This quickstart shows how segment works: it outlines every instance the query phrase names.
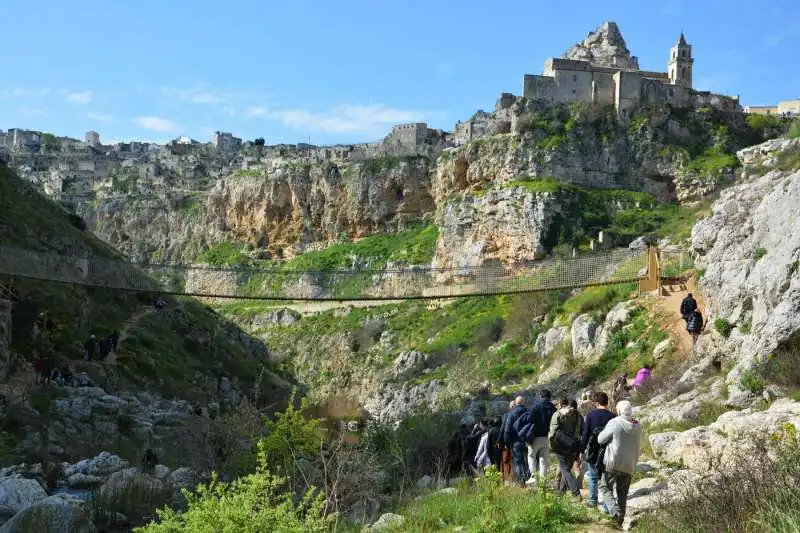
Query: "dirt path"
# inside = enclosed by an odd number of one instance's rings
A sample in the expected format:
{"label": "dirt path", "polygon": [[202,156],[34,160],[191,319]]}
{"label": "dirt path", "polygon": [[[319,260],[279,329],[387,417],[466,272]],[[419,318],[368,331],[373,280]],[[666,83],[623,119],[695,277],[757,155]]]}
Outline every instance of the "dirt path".
{"label": "dirt path", "polygon": [[682,355],[687,356],[692,353],[692,343],[691,338],[686,329],[685,323],[679,312],[681,303],[688,292],[685,285],[668,285],[663,287],[663,291],[664,296],[659,299],[659,306],[666,317],[668,317],[668,322],[665,329],[675,341],[678,352]]}

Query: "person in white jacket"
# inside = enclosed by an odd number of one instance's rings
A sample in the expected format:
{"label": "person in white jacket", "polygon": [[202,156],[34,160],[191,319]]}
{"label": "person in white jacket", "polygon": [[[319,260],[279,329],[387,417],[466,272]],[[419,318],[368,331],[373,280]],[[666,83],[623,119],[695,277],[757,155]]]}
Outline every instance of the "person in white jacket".
{"label": "person in white jacket", "polygon": [[618,526],[622,526],[626,510],[627,499],[633,473],[635,473],[640,451],[641,425],[633,418],[632,407],[630,401],[620,401],[617,406],[618,416],[610,420],[598,436],[598,444],[607,446],[604,457],[604,470],[599,486],[603,501],[609,513]]}
{"label": "person in white jacket", "polygon": [[480,425],[483,432],[480,439],[475,459],[476,467],[479,473],[483,473],[486,467],[492,464],[490,456],[488,442],[489,432],[482,421]]}

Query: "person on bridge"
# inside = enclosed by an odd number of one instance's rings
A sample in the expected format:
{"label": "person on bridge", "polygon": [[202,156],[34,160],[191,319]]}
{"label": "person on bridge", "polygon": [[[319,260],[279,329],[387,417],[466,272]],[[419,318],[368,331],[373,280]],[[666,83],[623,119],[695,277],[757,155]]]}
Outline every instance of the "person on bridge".
{"label": "person on bridge", "polygon": [[686,297],[682,301],[680,307],[680,313],[683,319],[687,322],[690,316],[698,307],[697,302],[693,297],[692,293],[688,293]]}
{"label": "person on bridge", "polygon": [[695,309],[692,314],[689,315],[687,322],[687,329],[688,333],[692,336],[693,342],[693,347],[695,343],[696,344],[700,334],[703,330],[705,325],[703,319],[702,315],[699,310],[700,309]]}

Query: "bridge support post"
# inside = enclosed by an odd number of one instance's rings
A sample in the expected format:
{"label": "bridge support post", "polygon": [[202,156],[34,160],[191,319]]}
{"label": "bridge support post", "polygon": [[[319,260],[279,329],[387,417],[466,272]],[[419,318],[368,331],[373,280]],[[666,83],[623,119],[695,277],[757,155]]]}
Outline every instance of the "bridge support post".
{"label": "bridge support post", "polygon": [[649,245],[647,250],[648,260],[647,277],[643,279],[639,280],[639,293],[652,292],[660,290],[660,277],[661,277],[658,247],[653,245]]}

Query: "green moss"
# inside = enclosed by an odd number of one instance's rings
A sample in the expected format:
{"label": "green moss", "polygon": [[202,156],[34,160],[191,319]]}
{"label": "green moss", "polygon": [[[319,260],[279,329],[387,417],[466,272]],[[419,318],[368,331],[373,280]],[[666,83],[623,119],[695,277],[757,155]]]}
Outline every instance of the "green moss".
{"label": "green moss", "polygon": [[718,149],[711,147],[698,156],[690,160],[687,166],[689,170],[697,173],[704,177],[712,178],[718,176],[723,172],[727,170],[738,168],[741,164],[735,154],[722,152]]}
{"label": "green moss", "polygon": [[767,254],[767,250],[762,247],[760,247],[755,250],[753,254],[753,258],[755,261],[759,261],[761,259]]}

